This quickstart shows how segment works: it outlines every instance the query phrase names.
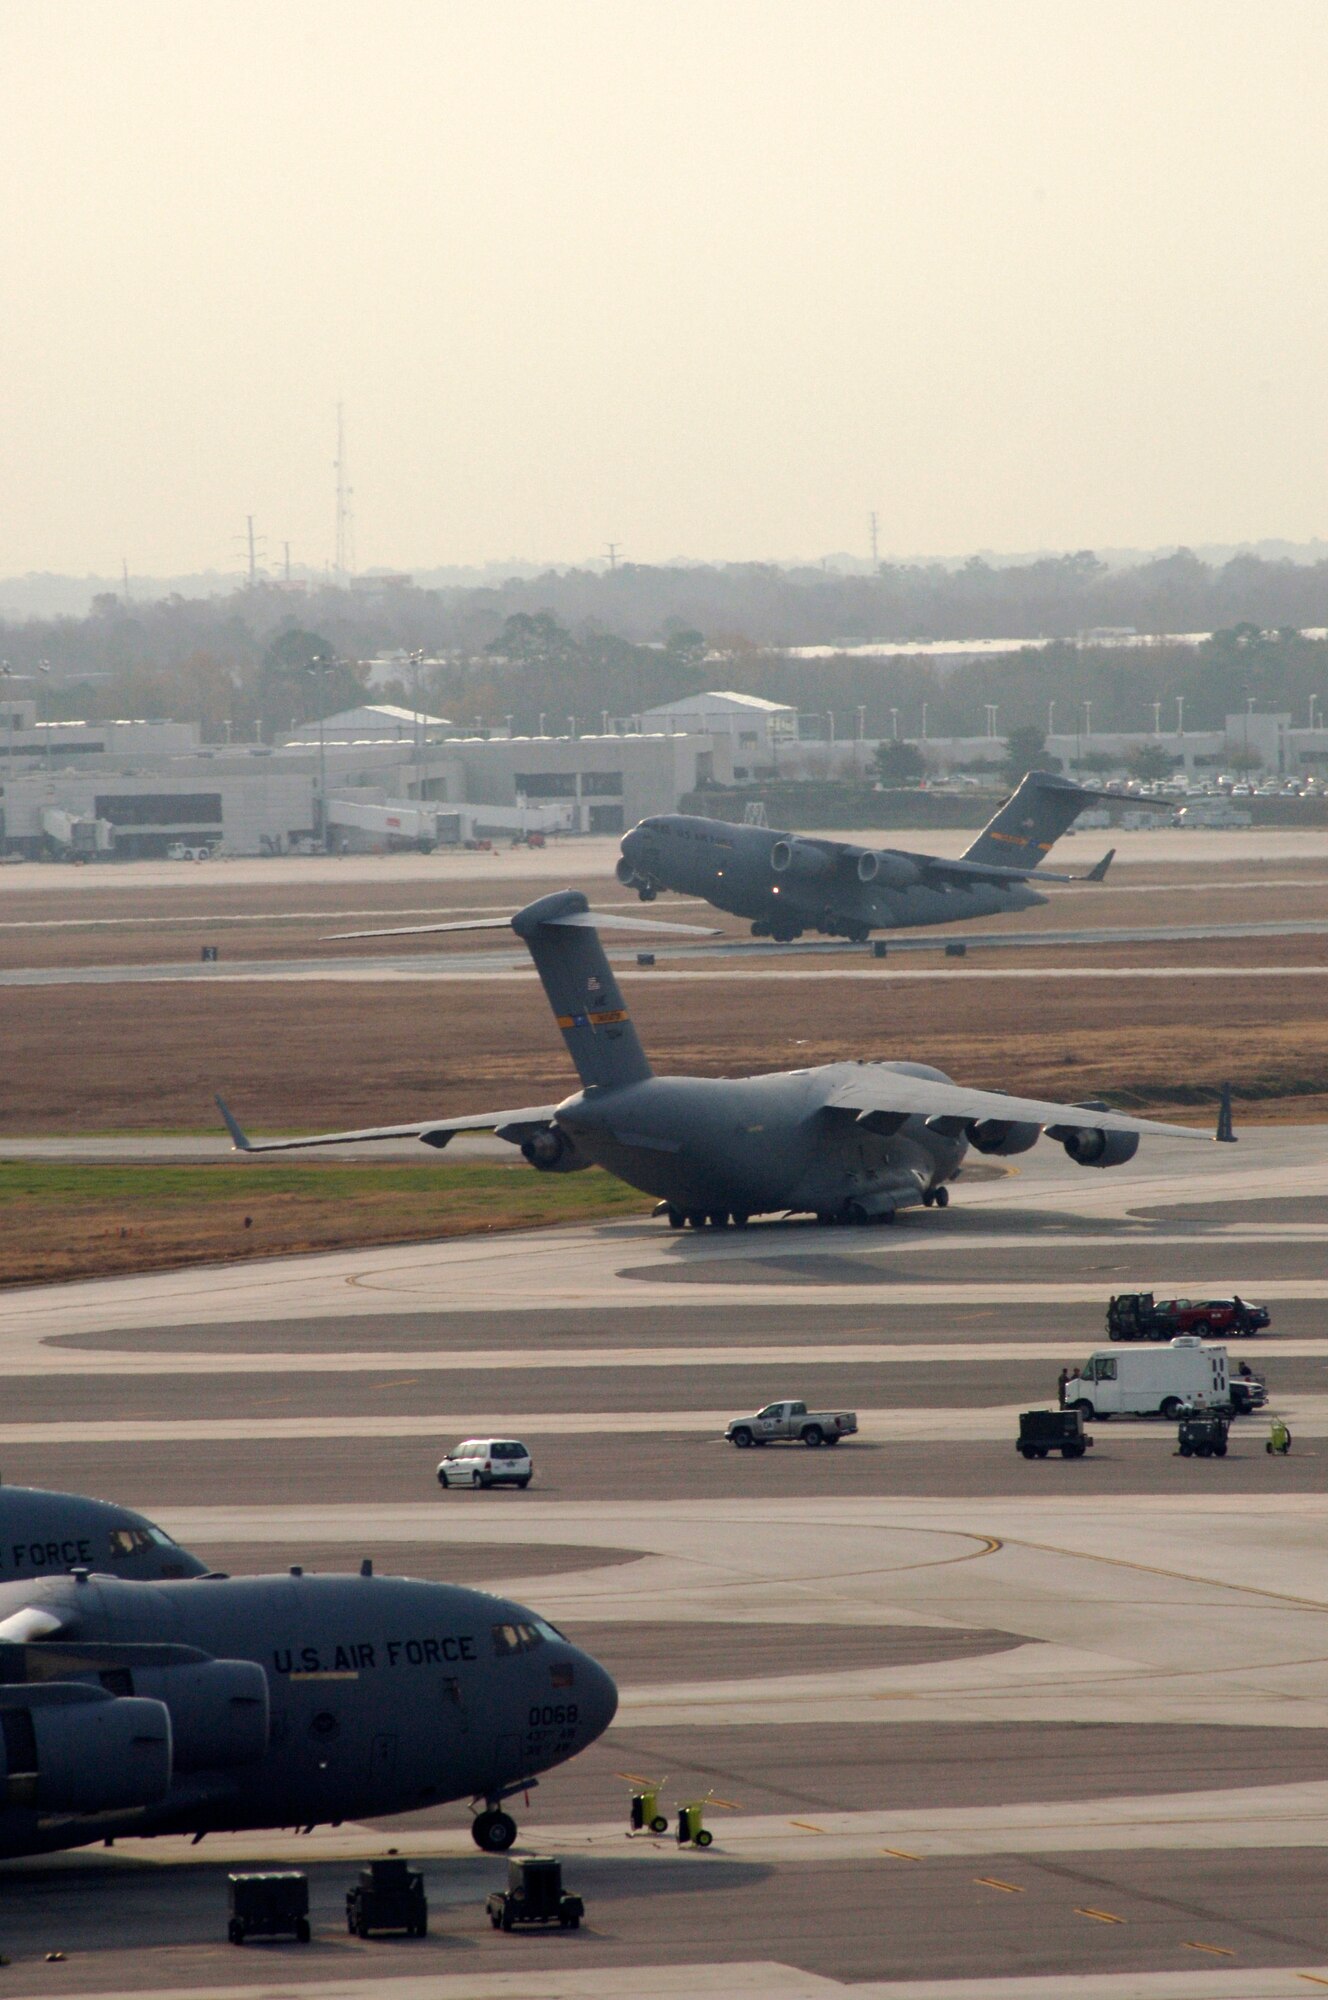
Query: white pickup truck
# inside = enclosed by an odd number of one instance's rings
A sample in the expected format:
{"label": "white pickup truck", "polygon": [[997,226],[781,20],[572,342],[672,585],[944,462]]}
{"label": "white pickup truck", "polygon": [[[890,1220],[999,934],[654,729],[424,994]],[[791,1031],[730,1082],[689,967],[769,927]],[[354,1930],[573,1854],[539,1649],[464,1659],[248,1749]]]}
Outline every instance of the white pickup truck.
{"label": "white pickup truck", "polygon": [[726,1439],[739,1449],[762,1445],[772,1441],[799,1441],[810,1448],[837,1444],[843,1436],[857,1433],[857,1413],[849,1411],[824,1412],[808,1410],[804,1401],[781,1401],[769,1404],[753,1416],[734,1418],[726,1428]]}

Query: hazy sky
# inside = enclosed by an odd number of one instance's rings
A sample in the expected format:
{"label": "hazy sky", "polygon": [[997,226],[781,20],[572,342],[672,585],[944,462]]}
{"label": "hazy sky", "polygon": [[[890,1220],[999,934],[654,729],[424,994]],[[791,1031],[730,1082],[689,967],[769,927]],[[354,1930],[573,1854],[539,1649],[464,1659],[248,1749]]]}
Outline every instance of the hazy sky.
{"label": "hazy sky", "polygon": [[0,1],[0,571],[228,568],[246,512],[298,562],[324,563],[332,552],[334,404],[345,399],[360,565],[583,558],[614,537],[632,558],[785,556],[867,546],[866,512],[878,509],[883,553],[1198,541],[1328,532],[1328,5],[1320,0],[512,0]]}

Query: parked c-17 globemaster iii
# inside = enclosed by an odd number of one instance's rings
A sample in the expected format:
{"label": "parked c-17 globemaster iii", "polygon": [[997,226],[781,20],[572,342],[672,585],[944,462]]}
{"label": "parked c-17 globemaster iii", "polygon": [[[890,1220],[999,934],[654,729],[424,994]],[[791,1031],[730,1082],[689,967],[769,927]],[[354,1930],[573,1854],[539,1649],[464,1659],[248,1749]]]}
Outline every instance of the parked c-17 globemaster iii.
{"label": "parked c-17 globemaster iii", "polygon": [[252,1154],[413,1136],[441,1148],[458,1132],[492,1129],[541,1171],[570,1171],[596,1164],[657,1199],[674,1228],[745,1224],[758,1213],[812,1211],[821,1222],[887,1222],[908,1205],[944,1206],[969,1146],[991,1155],[1022,1154],[1045,1132],[1080,1166],[1111,1167],[1131,1160],[1143,1135],[1198,1139],[1200,1131],[1121,1115],[1098,1103],[1065,1104],[958,1086],[937,1069],[910,1061],[852,1061],[742,1078],[657,1077],[644,1053],[597,932],[598,925],[637,930],[687,928],[592,912],[582,893],[566,890],[542,897],[513,916],[353,934],[389,936],[510,927],[526,943],[583,1087],[560,1102],[294,1139],[251,1141],[220,1097],[217,1101],[237,1149]]}
{"label": "parked c-17 globemaster iii", "polygon": [[[623,837],[616,876],[647,902],[663,889],[703,898],[719,909],[752,921],[752,935],[789,943],[807,930],[863,943],[873,930],[927,927],[1027,909],[1048,901],[1029,881],[1054,843],[1084,808],[1100,796],[1062,777],[1035,771],[1026,774],[1013,794],[957,861],[891,847],[882,849],[683,814],[658,815],[643,820]],[[1039,872],[1046,882],[1103,881],[1114,849],[1083,877]]]}
{"label": "parked c-17 globemaster iii", "polygon": [[539,1616],[517,1603],[459,1586],[373,1575],[367,1562],[358,1576],[302,1574],[135,1583],[76,1567],[70,1575],[0,1584],[0,1858],[68,1848],[121,1837],[312,1826],[407,1812],[460,1799],[482,1807],[473,1820],[473,1838],[487,1852],[507,1849],[518,1831],[503,1802],[596,1740],[614,1718],[618,1692],[606,1671]]}

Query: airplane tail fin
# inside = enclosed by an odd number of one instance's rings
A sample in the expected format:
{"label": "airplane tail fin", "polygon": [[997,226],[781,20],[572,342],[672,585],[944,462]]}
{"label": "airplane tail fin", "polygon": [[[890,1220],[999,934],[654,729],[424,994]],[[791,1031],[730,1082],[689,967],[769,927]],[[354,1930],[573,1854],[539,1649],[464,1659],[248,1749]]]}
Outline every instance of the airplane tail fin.
{"label": "airplane tail fin", "polygon": [[1018,787],[961,857],[969,863],[1035,868],[1094,795],[1071,780],[1040,771],[1025,774]]}
{"label": "airplane tail fin", "polygon": [[[583,1088],[617,1088],[649,1079],[654,1074],[627,1012],[614,975],[598,935],[597,924],[607,920],[591,914],[584,894],[566,889],[544,897],[520,910],[511,920],[512,928],[527,946]],[[616,919],[622,927],[659,928],[638,920]]]}

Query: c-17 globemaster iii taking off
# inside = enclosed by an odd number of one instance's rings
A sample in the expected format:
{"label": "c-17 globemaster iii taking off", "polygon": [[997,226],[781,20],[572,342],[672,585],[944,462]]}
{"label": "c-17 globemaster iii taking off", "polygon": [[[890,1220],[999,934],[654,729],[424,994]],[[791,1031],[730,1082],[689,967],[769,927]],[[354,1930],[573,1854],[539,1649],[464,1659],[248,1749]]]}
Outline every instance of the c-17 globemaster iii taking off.
{"label": "c-17 globemaster iii taking off", "polygon": [[[926,927],[1028,909],[1048,901],[1029,881],[1054,843],[1085,807],[1100,796],[1064,778],[1037,771],[1026,774],[1015,791],[958,860],[900,849],[872,847],[683,814],[652,815],[623,837],[617,879],[649,902],[663,889],[703,898],[717,908],[751,920],[753,935],[788,943],[809,930],[862,943],[873,930]],[[1047,882],[1102,881],[1114,849],[1084,876],[1039,874]]]}
{"label": "c-17 globemaster iii taking off", "polygon": [[657,1077],[644,1053],[596,927],[672,930],[684,927],[591,912],[583,893],[567,890],[542,897],[513,916],[358,934],[378,937],[511,926],[529,950],[583,1087],[560,1102],[292,1139],[251,1141],[221,1099],[217,1101],[238,1150],[253,1153],[408,1137],[442,1148],[460,1131],[493,1130],[541,1171],[570,1171],[597,1164],[660,1201],[673,1227],[746,1223],[753,1215],[808,1210],[825,1222],[888,1222],[901,1207],[918,1204],[943,1207],[969,1146],[992,1155],[1022,1154],[1045,1132],[1080,1166],[1110,1167],[1132,1159],[1143,1135],[1197,1140],[1201,1132],[1111,1112],[1105,1105],[1049,1102],[957,1085],[939,1070],[911,1061],[853,1061],[741,1078]]}

